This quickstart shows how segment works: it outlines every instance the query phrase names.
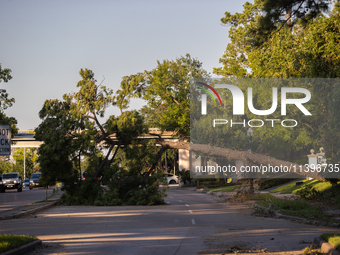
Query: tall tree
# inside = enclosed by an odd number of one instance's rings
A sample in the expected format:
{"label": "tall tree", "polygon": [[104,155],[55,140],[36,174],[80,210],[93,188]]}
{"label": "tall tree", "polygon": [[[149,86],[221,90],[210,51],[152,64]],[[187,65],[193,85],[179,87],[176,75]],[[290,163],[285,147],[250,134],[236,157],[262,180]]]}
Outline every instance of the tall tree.
{"label": "tall tree", "polygon": [[259,26],[252,31],[253,37],[254,35],[256,45],[260,45],[265,42],[275,33],[279,30],[284,27],[292,28],[296,23],[299,23],[305,25],[321,14],[326,12],[330,10],[331,1],[327,0],[313,1],[315,0],[286,0],[282,1],[270,0],[265,0],[262,8],[264,16],[259,20]]}
{"label": "tall tree", "polygon": [[253,4],[246,2],[243,6],[245,10],[241,13],[232,14],[229,12],[225,12],[225,16],[221,18],[221,22],[229,27],[229,37],[231,41],[227,46],[225,51],[219,62],[223,64],[223,67],[214,68],[212,72],[225,77],[235,77],[239,78],[244,77],[251,77],[250,63],[248,59],[248,56],[255,46],[255,38],[252,32],[255,29],[259,26],[258,20],[262,18],[262,11],[264,0],[255,0]]}
{"label": "tall tree", "polygon": [[[305,26],[296,25],[293,32],[287,29],[283,29],[274,35],[261,47],[254,49],[250,55],[251,63],[251,67],[253,71],[254,77],[298,78],[340,78],[340,61],[338,57],[340,54],[340,19],[339,8],[336,4],[329,16],[320,16],[311,21]],[[313,138],[318,140],[319,147],[324,147],[329,158],[338,153],[336,149],[339,142],[339,135],[334,123],[339,117],[336,109],[339,105],[336,98],[338,88],[338,84],[333,83],[336,80],[323,81],[319,80],[314,80],[314,85],[309,88],[313,95],[313,118],[303,121],[309,132],[315,134]]]}
{"label": "tall tree", "polygon": [[37,153],[37,148],[16,148],[12,156],[15,161],[15,164],[14,171],[20,173],[20,176],[24,177],[24,163],[25,165],[26,177],[28,178],[30,177],[32,173],[36,172],[38,170],[38,166],[37,162],[38,158]]}
{"label": "tall tree", "polygon": [[[280,22],[274,20],[273,24],[279,28],[268,36],[263,36],[261,43],[257,43],[259,34],[252,33],[260,28],[263,16],[267,14],[265,5],[270,2],[274,5],[274,1],[265,1],[263,5],[258,7],[258,15],[249,12],[249,6],[245,5],[244,13],[234,15],[226,14],[228,23],[242,31],[242,29],[249,28],[245,34],[250,41],[248,51],[244,55],[245,49],[238,46],[237,40],[233,41],[228,45],[227,49],[237,49],[233,55],[224,56],[224,67],[214,71],[227,77],[280,78],[335,78],[339,77],[339,33],[339,8],[336,4],[329,16],[324,16],[319,13],[307,22],[303,22],[303,18],[296,18],[292,24],[294,28],[290,26],[282,26],[283,23],[287,24],[287,14],[291,8],[294,16],[294,6],[287,5],[285,9],[280,9],[282,16]],[[293,154],[298,155],[296,150],[309,147],[325,147],[329,156],[340,154],[333,149],[338,147],[338,132],[333,124],[338,114],[334,109],[339,106],[336,98],[337,92],[337,85],[333,82],[319,80],[309,85],[304,81],[304,86],[310,90],[313,96],[310,106],[313,116],[309,118],[300,117],[298,112],[289,112],[303,124],[295,132],[285,133],[279,132],[275,135],[273,131],[267,138],[265,134],[260,134],[261,139],[258,141],[262,148],[266,148],[266,141],[271,149],[283,146],[287,148],[293,148]],[[240,76],[239,68],[231,68],[233,62],[239,67],[246,63],[246,67]],[[265,106],[266,99],[257,97],[258,107]],[[246,17],[254,23],[245,23],[240,17]],[[234,29],[230,29],[231,36],[238,36]],[[247,58],[241,59],[237,56],[246,56]],[[275,1],[279,5],[287,3],[279,2]],[[239,36],[240,41],[246,40]],[[271,99],[271,94],[266,97]],[[247,118],[252,116],[247,114]],[[256,143],[256,133],[254,143]],[[246,70],[247,74],[243,75]]]}
{"label": "tall tree", "polygon": [[339,40],[340,42],[339,7],[335,6],[331,14],[327,16],[320,16],[312,21],[306,26],[296,25],[293,31],[284,28],[280,32],[276,33],[266,42],[260,47],[253,49],[250,55],[250,68],[252,69],[254,77],[273,78],[336,78],[340,77],[339,57],[337,57],[340,53]]}
{"label": "tall tree", "polygon": [[144,109],[144,113],[154,119],[154,124],[162,130],[172,131],[177,132],[178,136],[187,139],[190,135],[190,87],[192,79],[197,78],[208,78],[208,73],[202,67],[202,63],[188,55],[172,60],[157,61],[157,66],[153,70],[124,77],[121,83],[121,90],[117,90],[117,101],[124,99],[124,104],[118,105],[122,109],[128,104],[131,97],[139,97],[147,101],[149,110]]}
{"label": "tall tree", "polygon": [[[43,121],[36,130],[36,138],[45,142],[40,148],[39,152],[41,156],[40,163],[41,169],[43,173],[43,178],[50,178],[47,182],[53,183],[60,181],[67,183],[72,188],[73,184],[80,174],[79,172],[81,155],[88,153],[94,153],[96,149],[96,145],[108,138],[109,134],[104,127],[99,121],[99,117],[104,115],[106,108],[113,103],[112,91],[101,84],[97,85],[92,71],[87,69],[81,69],[79,73],[82,79],[78,83],[79,91],[75,93],[65,94],[64,101],[54,100],[46,100],[44,105],[39,114]],[[64,164],[63,171],[58,171],[60,163]],[[78,165],[78,170],[73,167]]]}
{"label": "tall tree", "polygon": [[[153,204],[162,203],[162,195],[158,188],[157,178],[153,177],[141,183],[137,182],[142,170],[140,162],[145,158],[136,154],[135,150],[142,149],[146,150],[146,144],[136,138],[147,132],[143,117],[136,111],[125,111],[118,117],[110,116],[105,123],[100,123],[99,117],[103,117],[106,109],[109,105],[121,104],[121,101],[116,101],[111,90],[101,84],[97,85],[93,72],[87,69],[79,71],[82,79],[78,84],[79,91],[64,95],[64,100],[47,100],[39,114],[42,122],[36,130],[36,138],[45,142],[39,149],[39,159],[42,176],[42,182],[49,186],[57,181],[64,182],[67,193],[63,197],[68,204],[98,204],[109,205],[125,203],[132,204]],[[125,174],[126,178],[118,179],[119,163],[114,157],[121,146],[133,163],[130,170]],[[101,177],[109,186],[109,190],[104,193],[96,177]],[[86,168],[80,170],[83,155],[90,160]],[[81,182],[79,177],[82,170],[87,172],[85,182]],[[128,182],[132,181],[134,185],[130,186],[121,184],[121,180]],[[104,147],[108,148],[105,156],[99,151]]]}
{"label": "tall tree", "polygon": [[[18,131],[17,125],[17,121],[14,117],[10,117],[6,116],[5,112],[4,112],[7,108],[12,106],[15,101],[15,99],[14,98],[10,98],[9,95],[6,90],[1,88],[0,91],[0,124],[7,124],[11,125],[12,133],[12,138]],[[3,82],[7,83],[8,81],[12,79],[11,72],[11,70],[7,68],[2,68],[0,63],[0,83]]]}
{"label": "tall tree", "polygon": [[44,121],[35,130],[35,139],[45,142],[39,147],[39,162],[44,182],[49,186],[53,185],[57,182],[64,182],[66,189],[71,189],[76,181],[78,176],[77,170],[73,168],[73,162],[77,160],[77,153],[80,146],[81,140],[77,139],[73,133],[78,130],[82,123],[73,118],[69,113],[70,107],[68,103],[57,100],[46,100],[42,109],[39,114],[40,118]]}

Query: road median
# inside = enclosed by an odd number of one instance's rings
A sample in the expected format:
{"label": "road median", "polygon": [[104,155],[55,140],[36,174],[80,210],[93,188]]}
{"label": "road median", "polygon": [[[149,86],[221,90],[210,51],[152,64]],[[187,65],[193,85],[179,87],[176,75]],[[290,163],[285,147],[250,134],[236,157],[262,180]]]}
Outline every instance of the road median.
{"label": "road median", "polygon": [[1,211],[0,214],[0,220],[5,220],[18,218],[22,217],[48,209],[54,206],[58,203],[61,196],[63,192],[58,191],[60,192],[58,192],[49,198],[53,197],[53,199],[40,201],[22,206],[14,208],[10,210]]}

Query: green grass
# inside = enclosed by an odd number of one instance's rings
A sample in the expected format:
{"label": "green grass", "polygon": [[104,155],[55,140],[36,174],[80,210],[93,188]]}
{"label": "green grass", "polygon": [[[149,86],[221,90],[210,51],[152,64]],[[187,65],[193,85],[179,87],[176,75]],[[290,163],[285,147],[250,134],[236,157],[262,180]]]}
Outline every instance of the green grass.
{"label": "green grass", "polygon": [[293,200],[289,200],[281,199],[282,200],[273,201],[275,208],[280,209],[281,213],[289,215],[304,218],[310,220],[318,220],[322,221],[329,222],[330,219],[329,216],[322,212],[321,210],[314,206],[310,204],[306,201],[302,199]]}
{"label": "green grass", "polygon": [[328,242],[333,246],[339,251],[340,251],[340,233],[326,233],[321,235],[321,238]]}
{"label": "green grass", "polygon": [[236,187],[237,184],[235,183],[230,183],[225,186],[223,187],[219,187],[206,190],[208,191],[215,192],[233,192],[235,187]]}
{"label": "green grass", "polygon": [[33,236],[17,235],[2,234],[1,236],[0,234],[0,253],[5,252],[9,250],[13,249],[31,242],[37,240],[37,238]]}
{"label": "green grass", "polygon": [[310,185],[314,187],[316,191],[322,192],[326,190],[331,188],[332,186],[330,182],[324,182],[315,179],[311,180],[302,180],[303,184],[296,186],[296,182],[288,184],[284,186],[278,188],[269,192],[274,193],[280,192],[282,194],[295,194],[300,190],[305,188],[305,187]]}
{"label": "green grass", "polygon": [[264,199],[257,201],[257,205],[258,204],[265,207],[269,207],[270,202],[274,204],[275,209],[280,210],[281,213],[287,215],[299,217],[304,218],[310,220],[317,220],[322,221],[329,222],[329,217],[316,207],[308,203],[306,200],[300,199],[291,200],[267,197],[268,198],[264,200]]}
{"label": "green grass", "polygon": [[286,185],[282,186],[270,191],[270,193],[279,193],[277,192],[281,193],[287,190],[294,188],[297,185],[295,184],[296,182],[293,183],[290,183]]}
{"label": "green grass", "polygon": [[247,198],[247,200],[263,201],[269,201],[269,202],[274,200],[278,200],[280,199],[270,194],[264,193],[262,194],[257,194],[251,197]]}
{"label": "green grass", "polygon": [[[207,191],[216,192],[231,192],[236,191],[240,188],[244,188],[245,187],[250,186],[250,184],[241,184],[241,185],[238,183],[229,183],[222,187],[218,187],[207,189]],[[258,190],[258,187],[254,186],[254,190]]]}
{"label": "green grass", "polygon": [[276,200],[280,200],[280,198],[278,198],[270,194],[264,193],[266,194],[257,194],[251,197],[245,199],[249,200],[253,200],[257,201],[256,203],[260,205],[265,207],[269,207],[269,205],[272,201]]}

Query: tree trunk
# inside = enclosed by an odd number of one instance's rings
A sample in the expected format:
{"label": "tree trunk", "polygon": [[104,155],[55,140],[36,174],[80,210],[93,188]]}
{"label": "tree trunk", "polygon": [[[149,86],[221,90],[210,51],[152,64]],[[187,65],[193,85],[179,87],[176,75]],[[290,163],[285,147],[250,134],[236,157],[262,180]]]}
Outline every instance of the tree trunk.
{"label": "tree trunk", "polygon": [[301,177],[310,177],[315,178],[321,180],[325,179],[316,172],[312,172],[307,169],[304,165],[302,166],[298,164],[282,160],[276,159],[272,157],[251,152],[247,151],[237,151],[226,148],[216,147],[208,145],[202,144],[194,144],[186,142],[174,142],[161,140],[157,140],[157,144],[159,144],[163,146],[167,146],[172,149],[182,149],[189,150],[202,153],[207,154],[211,156],[218,156],[223,157],[229,161],[234,161],[239,160],[245,162],[249,164],[260,165],[269,166],[267,165],[273,166],[288,167],[293,174],[296,168],[296,174],[301,175]]}

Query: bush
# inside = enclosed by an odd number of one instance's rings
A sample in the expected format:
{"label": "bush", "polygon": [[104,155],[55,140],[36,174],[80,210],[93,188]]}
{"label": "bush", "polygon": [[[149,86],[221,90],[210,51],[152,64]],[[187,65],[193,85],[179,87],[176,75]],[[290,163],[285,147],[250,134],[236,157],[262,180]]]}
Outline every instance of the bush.
{"label": "bush", "polygon": [[103,188],[100,186],[100,182],[96,178],[92,178],[88,177],[85,181],[81,181],[81,182],[73,186],[72,189],[70,188],[63,194],[61,198],[61,202],[66,204],[69,205],[94,205],[95,201],[98,200],[98,197],[102,196],[103,192]]}
{"label": "bush", "polygon": [[103,206],[132,205],[156,205],[165,204],[163,197],[166,196],[165,189],[159,191],[159,175],[155,174],[152,176],[143,176],[139,175],[131,176],[125,171],[118,175],[117,172],[111,175],[110,180],[106,183],[108,184],[106,189],[100,186],[100,182],[95,178],[88,178],[77,185],[75,185],[73,189],[63,194],[61,198],[61,202],[68,205],[88,205]]}
{"label": "bush", "polygon": [[126,205],[152,205],[165,204],[163,197],[166,196],[165,189],[159,190],[161,174],[154,171],[150,177],[148,173],[144,175],[140,174],[146,171],[144,165],[150,165],[155,159],[154,150],[148,146],[127,146],[120,150],[112,163],[103,165],[98,175],[101,176],[101,183],[105,183],[105,186],[101,186],[99,181],[95,177],[90,178],[94,173],[102,159],[100,154],[94,154],[89,157],[89,163],[85,170],[88,175],[85,180],[77,184],[72,183],[73,187],[66,189],[66,193],[62,198],[62,202],[69,205],[90,205],[103,206]]}
{"label": "bush", "polygon": [[340,233],[324,233],[326,234],[322,234],[321,237],[323,239],[329,243],[337,249],[337,251],[340,251]]}
{"label": "bush", "polygon": [[202,182],[215,182],[218,180],[214,177],[215,178],[200,177],[194,177],[194,181],[197,182],[197,181]]}
{"label": "bush", "polygon": [[180,180],[184,182],[185,184],[190,182],[190,170],[186,170],[184,169],[180,171],[178,171],[178,175],[180,176]]}
{"label": "bush", "polygon": [[283,184],[284,184],[293,180],[295,179],[288,179],[278,178],[276,179],[265,179],[258,182],[259,191],[260,190],[264,190],[273,187]]}
{"label": "bush", "polygon": [[339,183],[340,179],[338,178],[326,178],[326,180],[332,184],[332,186],[340,185]]}
{"label": "bush", "polygon": [[305,199],[310,200],[314,198],[320,194],[314,187],[310,186],[306,186],[305,188],[298,191],[297,190],[297,194],[301,196],[301,198]]}

